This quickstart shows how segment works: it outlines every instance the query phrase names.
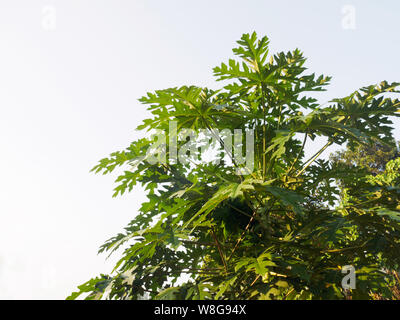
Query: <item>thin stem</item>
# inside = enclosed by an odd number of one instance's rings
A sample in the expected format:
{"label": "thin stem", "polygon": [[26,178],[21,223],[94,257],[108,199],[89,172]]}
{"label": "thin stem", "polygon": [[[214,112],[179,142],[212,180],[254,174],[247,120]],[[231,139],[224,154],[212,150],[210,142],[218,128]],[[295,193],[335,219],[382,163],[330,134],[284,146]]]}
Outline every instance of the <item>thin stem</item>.
{"label": "thin stem", "polygon": [[344,251],[358,249],[364,247],[368,242],[367,240],[366,242],[358,246],[349,247],[337,249],[322,250],[319,252],[324,253],[331,253],[342,252]]}
{"label": "thin stem", "polygon": [[[225,144],[220,136],[216,133],[213,130],[209,125],[203,117],[203,120],[205,123],[207,127],[211,132],[217,139],[222,147],[223,147],[230,157],[232,161],[232,162],[236,168],[240,168],[238,164],[234,161],[234,157],[233,153],[229,152],[226,147]],[[256,178],[256,176],[251,172],[249,170],[246,166],[245,168],[249,174]],[[211,116],[209,117],[213,122],[216,127],[217,125],[212,117]],[[243,181],[243,178],[240,174],[239,176],[241,181]]]}
{"label": "thin stem", "polygon": [[220,244],[217,238],[213,229],[214,228],[211,228],[211,232],[214,239],[216,243],[218,250],[220,256],[225,269],[226,274],[228,271],[227,265],[222,251],[221,248]]}
{"label": "thin stem", "polygon": [[[202,117],[203,120],[206,126],[210,131],[213,136],[217,139],[221,146],[227,153],[229,156],[233,164],[237,169],[238,167],[238,166],[233,157],[233,154],[227,149],[225,144],[220,136],[216,133],[214,131],[208,123],[204,117]],[[243,180],[243,178],[240,174],[239,177],[242,182]],[[211,119],[213,120],[212,117]]]}
{"label": "thin stem", "polygon": [[266,167],[266,124],[266,113],[264,91],[262,83],[261,85],[261,97],[262,101],[263,117],[263,139],[262,164],[262,175],[263,179],[265,179]]}
{"label": "thin stem", "polygon": [[228,206],[240,213],[250,218],[252,217],[251,215],[243,211],[228,203],[227,204]]}
{"label": "thin stem", "polygon": [[289,170],[288,169],[288,173],[290,173],[294,166],[297,162],[301,154],[304,149],[307,139],[308,135],[308,134],[306,131],[302,146],[297,156],[291,166]]}
{"label": "thin stem", "polygon": [[262,275],[258,275],[252,283],[251,283],[249,287],[252,287],[261,276]]}
{"label": "thin stem", "polygon": [[330,141],[327,141],[329,142],[315,154],[307,161],[305,166],[296,174],[296,177],[300,176],[316,159],[320,154],[334,142]]}
{"label": "thin stem", "polygon": [[255,218],[257,211],[258,208],[254,209],[256,210],[253,209],[253,214],[250,219],[247,225],[239,238],[236,243],[228,258],[227,257],[227,261],[229,261],[231,257],[232,257],[238,246],[242,240],[245,234],[250,227],[251,224]]}
{"label": "thin stem", "polygon": [[294,288],[290,289],[289,291],[282,300],[286,300],[286,299],[294,290]]}
{"label": "thin stem", "polygon": [[279,115],[277,128],[279,131],[280,127],[281,119],[282,113],[281,115],[282,111],[282,105],[280,105],[279,110]]}

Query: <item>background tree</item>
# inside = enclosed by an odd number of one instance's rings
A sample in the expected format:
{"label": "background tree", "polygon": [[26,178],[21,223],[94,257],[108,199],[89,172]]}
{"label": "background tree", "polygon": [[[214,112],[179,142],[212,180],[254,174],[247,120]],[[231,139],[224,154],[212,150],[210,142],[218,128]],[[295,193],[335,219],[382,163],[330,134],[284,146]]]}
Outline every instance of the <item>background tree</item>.
{"label": "background tree", "polygon": [[354,149],[349,148],[333,153],[330,157],[333,162],[338,163],[342,163],[350,167],[364,168],[370,173],[375,175],[381,173],[385,170],[386,165],[389,161],[394,159],[400,156],[397,144],[396,147],[386,145],[372,139],[372,144],[363,145],[365,144],[354,146]]}
{"label": "background tree", "polygon": [[[200,162],[198,153],[188,153],[185,162],[169,162],[153,163],[149,158],[162,155],[162,144],[156,149],[152,138],[144,138],[134,142],[124,151],[116,152],[99,162],[94,171],[106,174],[123,165],[128,168],[118,176],[114,196],[131,190],[138,183],[145,187],[148,199],[124,232],[110,239],[100,248],[100,252],[113,252],[119,248],[124,250],[111,275],[101,275],[80,286],[69,298],[73,299],[85,292],[88,299],[106,297],[110,299],[137,299],[147,295],[152,299],[320,299],[343,298],[346,294],[341,286],[341,266],[353,265],[357,271],[357,288],[350,293],[355,298],[370,298],[373,291],[385,297],[391,296],[388,286],[393,280],[391,276],[381,271],[383,267],[394,268],[400,263],[398,185],[380,183],[354,170],[318,158],[330,145],[347,143],[351,146],[371,143],[372,139],[394,146],[390,116],[398,116],[399,100],[388,97],[387,93],[397,93],[398,83],[383,83],[362,88],[346,97],[332,100],[328,106],[322,108],[308,92],[323,90],[331,78],[305,73],[305,59],[298,49],[287,53],[269,54],[267,36],[260,39],[254,34],[244,34],[233,51],[240,60],[230,60],[213,69],[217,80],[225,82],[219,90],[187,86],[156,91],[140,99],[154,115],[145,121],[138,129],[161,130],[171,137],[170,121],[177,121],[177,135],[183,135],[186,127],[198,132],[208,130],[217,143],[202,145],[229,155],[232,161]],[[224,129],[255,129],[254,169],[243,175],[236,174],[238,169],[246,170],[245,165],[236,162],[230,149],[219,132]],[[328,142],[309,159],[305,159],[304,152],[308,142],[318,136],[326,137]],[[351,187],[356,180],[359,187],[348,190],[349,197],[335,206],[340,193],[334,182],[339,177]],[[203,138],[197,138],[189,147],[200,147]],[[178,149],[187,147],[185,139],[179,139]],[[247,143],[243,134],[243,147]]]}
{"label": "background tree", "polygon": [[[385,185],[391,188],[393,187],[397,188],[400,184],[400,169],[399,165],[400,161],[400,154],[398,148],[398,142],[395,148],[380,143],[374,140],[372,144],[362,145],[356,145],[353,149],[349,148],[331,154],[330,158],[335,164],[344,165],[350,169],[362,171],[370,174],[369,181],[374,184]],[[385,272],[394,276],[397,282],[391,286],[392,298],[400,300],[400,277],[397,270],[392,270],[386,269]],[[357,187],[355,183],[349,186],[339,180],[337,181],[341,192],[341,197],[347,202],[352,188]],[[373,293],[372,296],[375,299],[384,299],[379,293]],[[388,205],[382,204],[384,208]],[[395,209],[400,209],[398,205]]]}

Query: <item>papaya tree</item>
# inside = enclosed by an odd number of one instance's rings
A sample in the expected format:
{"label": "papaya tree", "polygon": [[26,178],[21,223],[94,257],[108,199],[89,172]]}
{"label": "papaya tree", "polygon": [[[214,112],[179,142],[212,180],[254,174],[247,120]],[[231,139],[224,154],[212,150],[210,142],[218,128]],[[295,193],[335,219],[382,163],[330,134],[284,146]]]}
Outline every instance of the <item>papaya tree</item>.
{"label": "papaya tree", "polygon": [[[380,183],[356,169],[319,158],[333,144],[354,146],[371,144],[376,142],[393,147],[392,117],[398,116],[400,101],[393,96],[398,93],[399,83],[384,82],[362,88],[343,98],[332,99],[327,105],[320,105],[312,93],[326,89],[331,77],[307,73],[304,57],[300,49],[270,55],[268,37],[258,38],[255,33],[242,36],[233,52],[237,57],[213,69],[216,79],[221,85],[218,90],[193,86],[176,87],[149,93],[140,99],[153,115],[137,128],[148,133],[145,137],[131,143],[125,150],[115,152],[103,159],[93,168],[93,172],[107,174],[120,169],[114,196],[130,192],[137,185],[144,186],[148,199],[121,233],[106,241],[99,251],[121,255],[111,275],[102,274],[81,285],[69,298],[111,299],[340,299],[348,297],[369,299],[375,293],[391,298],[389,287],[394,277],[383,270],[398,268],[400,261],[399,182]],[[356,272],[356,288],[342,288],[343,267],[351,265]],[[305,158],[305,151],[317,136],[327,140],[310,158]],[[348,197],[344,199],[335,181],[340,178],[349,186]]]}

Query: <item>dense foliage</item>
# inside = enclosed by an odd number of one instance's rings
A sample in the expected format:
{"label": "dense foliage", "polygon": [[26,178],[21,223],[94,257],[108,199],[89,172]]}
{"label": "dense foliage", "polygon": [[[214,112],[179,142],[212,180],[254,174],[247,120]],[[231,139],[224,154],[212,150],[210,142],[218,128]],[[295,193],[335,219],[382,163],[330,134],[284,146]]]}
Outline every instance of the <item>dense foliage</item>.
{"label": "dense foliage", "polygon": [[[384,185],[385,184],[389,186],[399,186],[400,168],[400,153],[397,146],[394,148],[380,143],[376,140],[375,143],[366,145],[358,145],[352,148],[347,148],[331,154],[330,158],[333,163],[344,165],[350,169],[364,171],[363,175],[367,175],[369,183]],[[384,269],[386,273],[390,274],[395,278],[395,283],[389,286],[392,293],[392,299],[400,300],[400,276],[398,270],[394,270]],[[348,197],[349,190],[354,189],[354,184],[350,185],[346,185],[341,179],[336,179],[341,193],[342,200]],[[375,299],[385,299],[379,292],[374,292],[371,296]],[[387,205],[383,204],[384,208]],[[395,209],[399,209],[397,206]]]}
{"label": "dense foliage", "polygon": [[348,148],[344,150],[338,151],[331,155],[330,158],[333,162],[337,163],[339,162],[351,168],[362,168],[366,170],[370,173],[375,175],[384,171],[387,163],[388,162],[400,156],[400,152],[397,146],[394,148],[385,144],[382,144],[378,141],[373,141],[372,144],[365,145],[363,144],[355,146],[352,149]]}
{"label": "dense foliage", "polygon": [[[110,239],[101,247],[100,252],[113,252],[119,248],[123,253],[112,274],[99,276],[80,286],[69,298],[73,299],[84,293],[88,299],[140,299],[144,297],[154,299],[311,299],[370,298],[373,292],[391,299],[390,286],[394,279],[385,270],[398,269],[400,261],[399,159],[388,163],[386,171],[375,176],[357,168],[317,158],[332,144],[347,144],[352,147],[377,143],[394,148],[390,116],[398,116],[400,101],[392,97],[400,84],[384,82],[362,88],[346,97],[335,99],[323,107],[308,93],[323,90],[331,78],[306,74],[305,59],[299,50],[271,55],[268,50],[269,41],[266,36],[260,39],[254,34],[243,34],[233,52],[238,58],[213,69],[216,79],[224,82],[220,90],[186,86],[147,93],[141,100],[154,115],[138,128],[149,131],[160,130],[169,136],[163,143],[156,144],[151,136],[134,142],[124,151],[116,152],[101,160],[94,170],[106,174],[121,166],[126,168],[118,177],[114,196],[130,191],[138,184],[145,186],[148,199],[124,232]],[[254,130],[254,171],[243,161],[237,161],[227,140],[219,133],[224,129],[232,132],[236,129]],[[341,286],[341,267],[353,264],[357,275],[357,288],[348,293]],[[188,161],[168,161],[171,151],[171,121],[175,121],[179,138],[177,147]],[[304,150],[317,136],[326,138],[327,142],[310,159],[305,159]],[[204,143],[205,138],[185,139],[185,128],[211,133],[213,143]],[[229,157],[217,162],[199,160],[207,147],[219,156],[227,153]],[[346,186],[345,197],[335,182],[339,178]],[[241,149],[250,144],[243,133]]]}

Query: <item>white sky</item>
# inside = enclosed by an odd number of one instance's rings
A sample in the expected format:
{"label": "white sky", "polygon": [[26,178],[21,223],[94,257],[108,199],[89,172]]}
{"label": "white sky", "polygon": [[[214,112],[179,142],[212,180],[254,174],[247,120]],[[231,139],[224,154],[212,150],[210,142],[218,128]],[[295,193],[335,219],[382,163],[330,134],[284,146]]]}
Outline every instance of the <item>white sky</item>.
{"label": "white sky", "polygon": [[[63,299],[80,284],[101,272],[109,272],[112,260],[105,263],[105,255],[97,256],[98,247],[107,239],[120,231],[131,220],[144,198],[140,190],[116,199],[111,199],[114,177],[89,174],[89,169],[109,153],[126,147],[135,137],[134,129],[147,114],[137,100],[148,91],[186,84],[215,87],[211,69],[232,56],[231,49],[242,33],[255,31],[270,38],[272,52],[300,48],[308,59],[309,71],[334,76],[328,92],[319,95],[321,102],[346,95],[359,87],[383,81],[400,81],[399,1],[229,1],[79,0],[0,0],[0,299]],[[343,5],[354,5],[356,29],[343,29]],[[397,120],[396,137],[400,139],[400,126]]]}

